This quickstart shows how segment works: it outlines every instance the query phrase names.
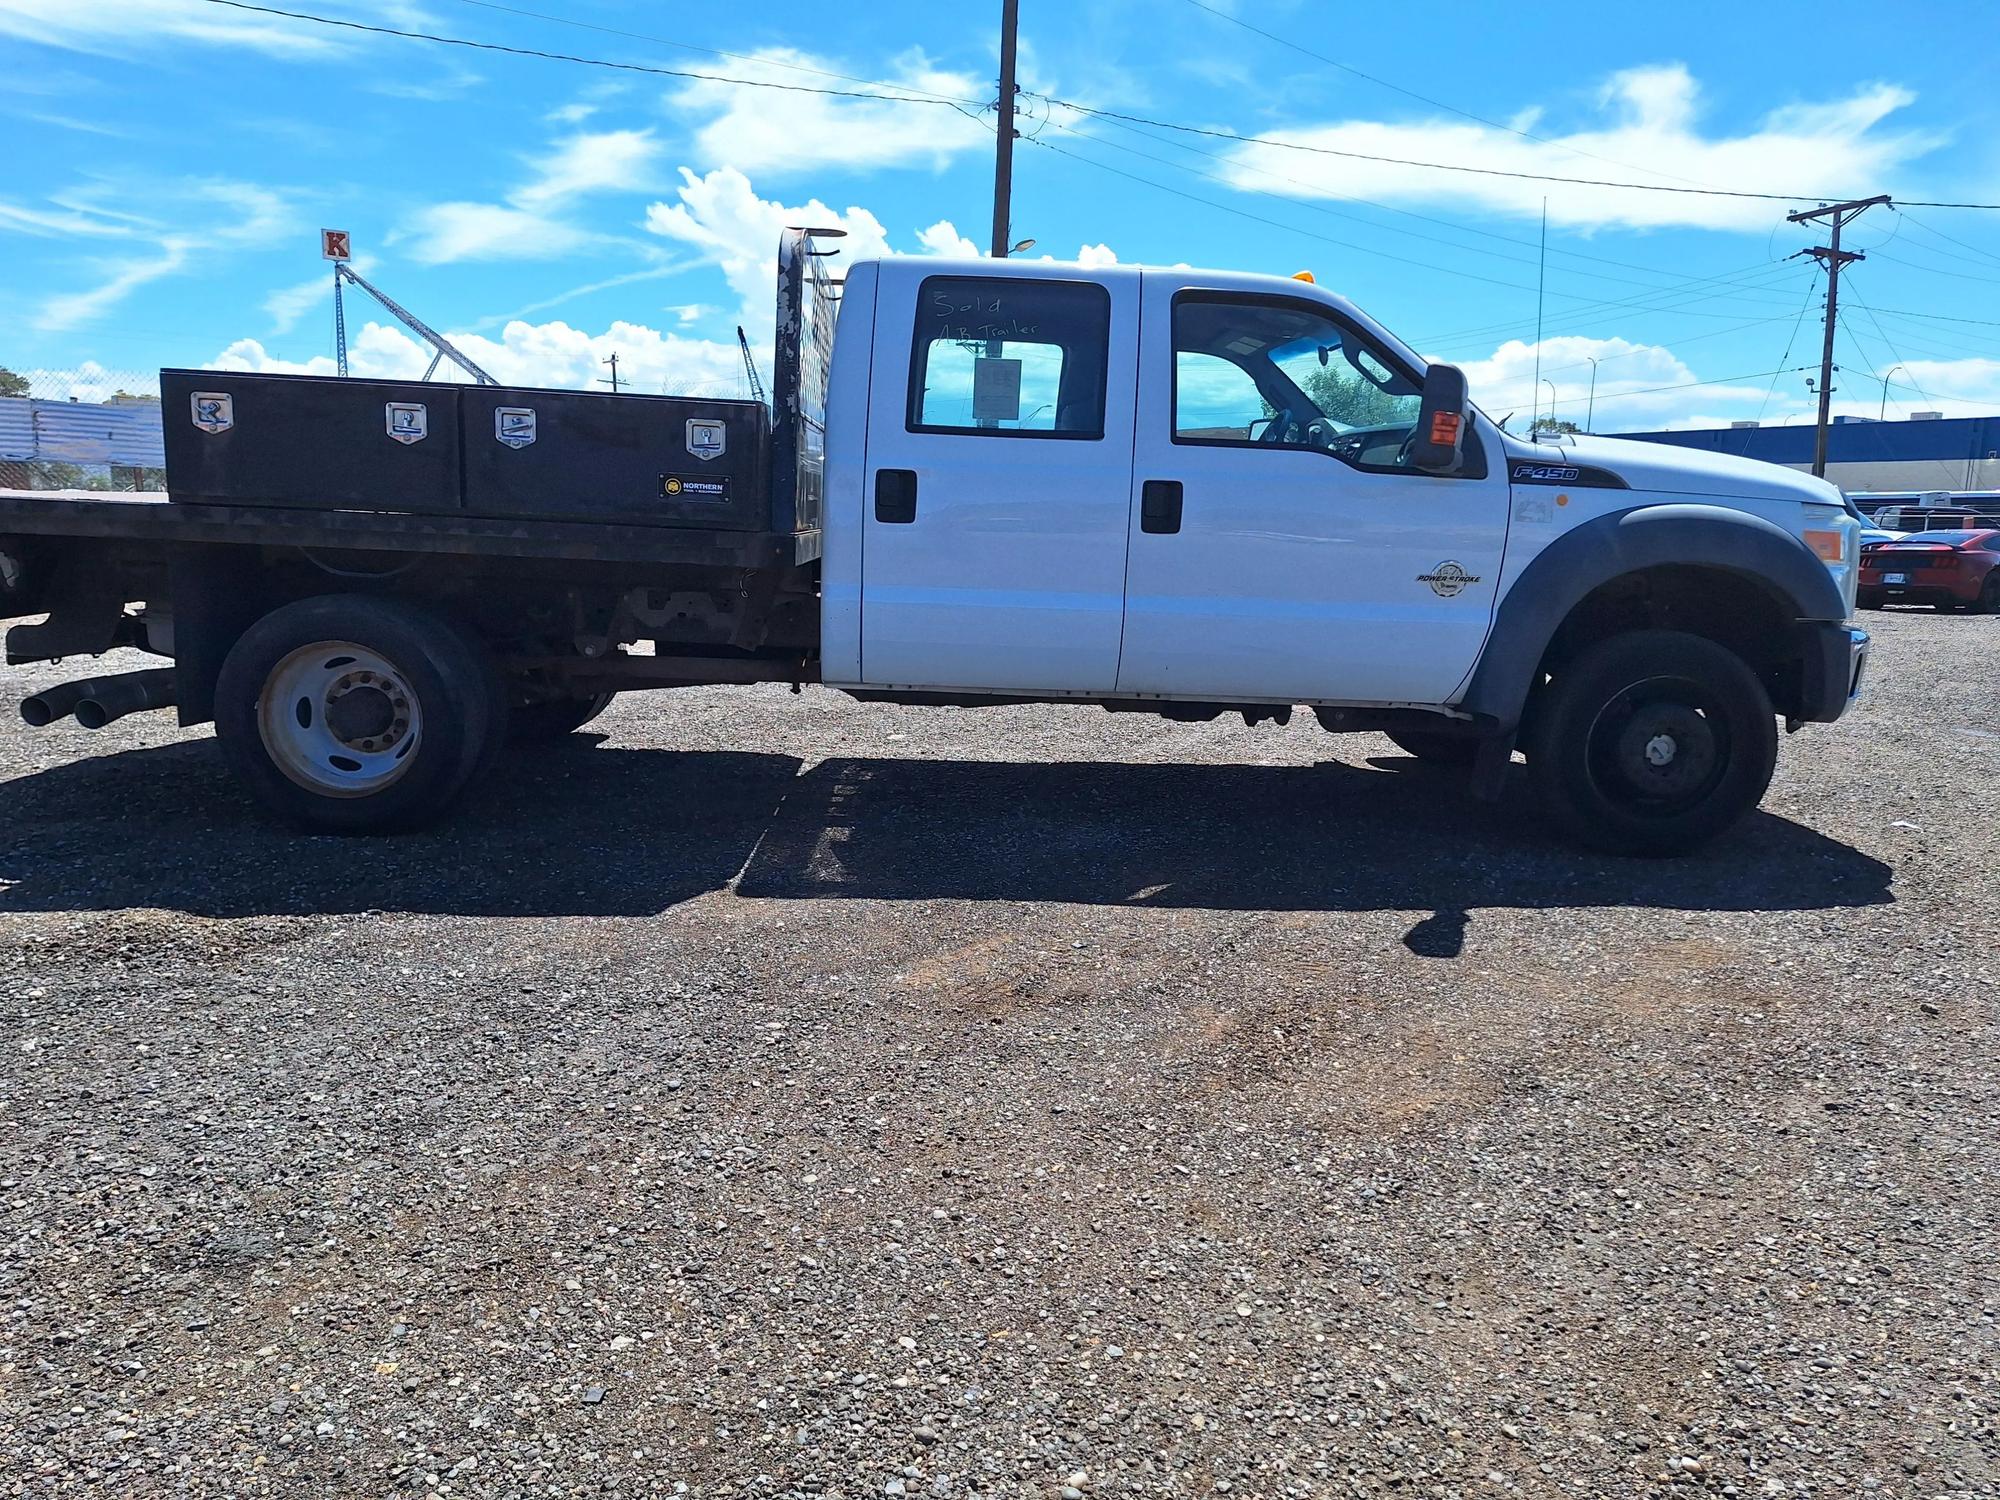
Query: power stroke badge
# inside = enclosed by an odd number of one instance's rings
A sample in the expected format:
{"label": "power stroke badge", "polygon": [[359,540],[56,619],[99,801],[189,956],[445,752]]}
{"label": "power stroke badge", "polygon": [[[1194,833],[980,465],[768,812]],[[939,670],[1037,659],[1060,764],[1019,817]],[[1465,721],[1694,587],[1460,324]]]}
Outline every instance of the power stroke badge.
{"label": "power stroke badge", "polygon": [[1418,575],[1416,581],[1427,584],[1435,594],[1442,598],[1456,597],[1468,587],[1481,581],[1481,576],[1467,573],[1457,561],[1444,561],[1426,574]]}

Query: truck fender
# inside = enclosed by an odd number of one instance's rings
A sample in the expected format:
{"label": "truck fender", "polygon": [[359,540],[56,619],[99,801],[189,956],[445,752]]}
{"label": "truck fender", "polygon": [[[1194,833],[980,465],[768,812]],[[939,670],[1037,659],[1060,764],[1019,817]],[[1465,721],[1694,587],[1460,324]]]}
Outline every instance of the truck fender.
{"label": "truck fender", "polygon": [[1697,566],[1738,574],[1765,590],[1793,620],[1838,622],[1846,618],[1845,600],[1824,563],[1797,537],[1759,516],[1718,505],[1678,503],[1632,507],[1583,522],[1550,544],[1517,577],[1497,607],[1488,638],[1459,706],[1510,731],[1518,726],[1534,677],[1556,632],[1574,607],[1599,587],[1621,576],[1658,566]]}

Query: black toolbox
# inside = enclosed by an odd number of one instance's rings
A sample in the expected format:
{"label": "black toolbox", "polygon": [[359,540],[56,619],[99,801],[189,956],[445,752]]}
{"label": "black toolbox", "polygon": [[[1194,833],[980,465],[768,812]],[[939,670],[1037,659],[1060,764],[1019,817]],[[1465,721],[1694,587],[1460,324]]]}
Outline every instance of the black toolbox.
{"label": "black toolbox", "polygon": [[166,370],[161,375],[168,494],[177,502],[636,523],[749,531],[767,529],[770,519],[770,414],[758,402],[216,371]]}

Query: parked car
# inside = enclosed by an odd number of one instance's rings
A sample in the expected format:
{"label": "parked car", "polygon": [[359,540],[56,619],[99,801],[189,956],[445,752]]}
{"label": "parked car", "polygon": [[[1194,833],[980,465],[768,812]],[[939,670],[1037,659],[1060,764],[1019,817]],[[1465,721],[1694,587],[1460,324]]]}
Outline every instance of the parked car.
{"label": "parked car", "polygon": [[2000,528],[1922,531],[1895,541],[1862,545],[1858,599],[1861,608],[1879,609],[1886,603],[1928,603],[1941,611],[1974,609],[2000,615]]}
{"label": "parked car", "polygon": [[1860,534],[1860,546],[1864,548],[1886,542],[1904,540],[1909,534],[1904,532],[1883,529],[1870,525],[1864,527]]}

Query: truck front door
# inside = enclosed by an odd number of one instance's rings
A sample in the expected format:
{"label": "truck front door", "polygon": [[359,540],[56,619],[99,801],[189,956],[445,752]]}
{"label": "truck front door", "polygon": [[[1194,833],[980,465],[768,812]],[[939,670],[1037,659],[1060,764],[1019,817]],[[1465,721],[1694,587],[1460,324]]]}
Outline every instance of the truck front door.
{"label": "truck front door", "polygon": [[1509,493],[1501,457],[1468,438],[1465,474],[1438,478],[1408,466],[1406,446],[1419,410],[1421,373],[1343,310],[1302,290],[1297,296],[1210,289],[1169,272],[1147,272],[1125,628],[1119,691],[1295,702],[1439,703],[1453,693],[1477,660],[1491,618],[1507,525]]}
{"label": "truck front door", "polygon": [[1117,678],[1131,471],[1139,274],[1115,268],[1082,281],[1037,274],[958,273],[888,259],[880,263],[869,407],[862,546],[861,671],[864,682],[882,687],[1108,693]]}

